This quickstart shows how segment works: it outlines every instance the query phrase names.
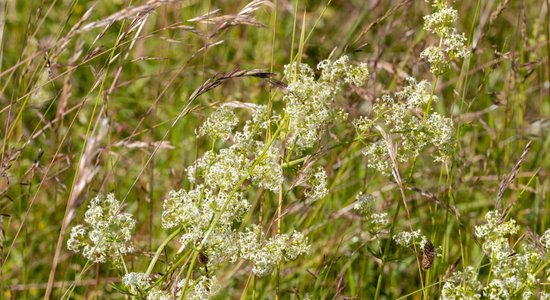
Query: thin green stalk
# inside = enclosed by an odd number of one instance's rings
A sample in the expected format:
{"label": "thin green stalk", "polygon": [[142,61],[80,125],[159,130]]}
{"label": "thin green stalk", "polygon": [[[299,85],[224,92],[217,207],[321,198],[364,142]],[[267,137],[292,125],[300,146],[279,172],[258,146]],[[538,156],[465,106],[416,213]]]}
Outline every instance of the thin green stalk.
{"label": "thin green stalk", "polygon": [[398,201],[398,204],[392,220],[388,239],[387,239],[384,247],[384,251],[382,255],[381,263],[379,267],[379,273],[376,288],[374,299],[375,300],[377,300],[380,294],[383,276],[383,273],[387,257],[393,236],[393,235],[397,221],[398,216],[401,206],[403,203],[400,201]]}
{"label": "thin green stalk", "polygon": [[[433,102],[433,95],[434,97],[436,87],[438,83],[439,77],[437,74],[434,74],[434,78],[432,84],[432,86],[429,99],[425,110],[422,122],[422,124],[425,124],[426,119],[430,111],[432,102]],[[440,39],[438,47],[438,51],[442,51],[441,50],[443,43],[443,37],[440,37]]]}
{"label": "thin green stalk", "polygon": [[149,276],[152,272],[156,263],[165,247],[167,246],[169,242],[175,238],[183,229],[184,228],[180,227],[179,228],[170,234],[161,244],[157,249],[157,250],[146,271],[146,275],[148,275]]}

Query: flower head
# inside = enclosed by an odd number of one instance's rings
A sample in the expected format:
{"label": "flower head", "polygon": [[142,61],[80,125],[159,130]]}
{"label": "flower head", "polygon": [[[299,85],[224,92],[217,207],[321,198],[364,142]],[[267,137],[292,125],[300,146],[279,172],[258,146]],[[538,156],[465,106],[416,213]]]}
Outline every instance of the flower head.
{"label": "flower head", "polygon": [[133,217],[129,214],[121,212],[121,206],[118,200],[115,199],[113,193],[106,196],[99,195],[91,201],[85,214],[84,225],[77,225],[71,231],[70,237],[67,244],[69,250],[76,252],[81,252],[88,259],[94,262],[105,262],[109,260],[117,263],[120,256],[132,252],[133,248],[130,243],[131,239],[131,232],[135,225]]}
{"label": "flower head", "polygon": [[430,64],[430,70],[436,76],[444,73],[448,70],[450,61],[459,58],[465,58],[469,56],[470,52],[466,47],[467,40],[464,34],[458,32],[454,25],[457,19],[458,14],[456,10],[447,6],[445,1],[436,0],[433,5],[436,10],[435,12],[424,17],[424,29],[434,34],[439,37],[440,41],[439,45],[426,48],[421,54],[421,58],[427,60]]}
{"label": "flower head", "polygon": [[306,198],[306,202],[311,203],[323,198],[328,194],[327,183],[327,176],[325,171],[322,167],[318,167],[315,173],[311,172],[308,174],[309,188],[305,193]]}
{"label": "flower head", "polygon": [[214,139],[221,139],[225,140],[230,138],[233,129],[238,123],[238,119],[234,112],[227,106],[221,106],[215,111],[210,116],[199,129],[199,136],[203,136],[207,135]]}
{"label": "flower head", "polygon": [[290,235],[284,234],[279,234],[269,239],[262,243],[259,239],[262,233],[260,226],[252,226],[239,235],[239,239],[240,257],[244,259],[252,261],[253,265],[252,271],[258,276],[264,276],[270,274],[275,267],[283,260],[287,261],[294,260],[299,256],[305,254],[309,251],[309,247],[307,239],[302,233],[295,232]]}
{"label": "flower head", "polygon": [[315,78],[313,70],[308,66],[304,64],[299,65],[295,63],[285,66],[285,76],[290,82],[287,88],[288,92],[282,99],[286,102],[285,113],[289,123],[286,131],[288,137],[287,148],[299,153],[313,146],[317,141],[321,129],[332,121],[341,117],[341,113],[333,108],[333,100],[345,84],[359,86],[364,85],[368,78],[369,73],[366,64],[351,65],[347,56],[343,56],[334,61],[326,60],[319,63],[317,69],[322,72],[319,78]]}

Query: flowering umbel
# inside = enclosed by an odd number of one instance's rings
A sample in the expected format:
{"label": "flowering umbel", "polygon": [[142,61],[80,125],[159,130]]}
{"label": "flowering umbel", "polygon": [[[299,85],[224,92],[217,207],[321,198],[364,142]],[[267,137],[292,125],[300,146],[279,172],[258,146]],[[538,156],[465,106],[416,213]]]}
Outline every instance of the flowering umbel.
{"label": "flowering umbel", "polygon": [[[360,138],[366,145],[363,152],[368,158],[368,166],[386,174],[395,167],[396,162],[406,162],[416,159],[422,150],[429,146],[434,147],[433,157],[435,161],[444,162],[448,160],[454,150],[453,135],[453,123],[451,119],[433,111],[432,103],[439,99],[435,94],[435,86],[424,80],[418,81],[412,77],[408,77],[406,86],[392,95],[385,95],[375,101],[372,117],[362,116],[354,121],[354,125]],[[424,29],[440,37],[440,45],[426,48],[419,56],[428,61],[436,83],[438,76],[447,71],[450,61],[457,58],[465,58],[470,54],[465,45],[466,39],[463,34],[459,34],[453,26],[457,18],[457,11],[447,6],[445,0],[434,0],[433,7],[437,10],[432,14],[424,17]],[[365,137],[374,136],[381,137],[374,141],[366,141]]]}
{"label": "flowering umbel", "polygon": [[[384,95],[374,106],[372,117],[363,116],[353,121],[360,138],[374,130],[387,132],[392,138],[392,143],[397,145],[397,159],[401,162],[407,162],[417,157],[421,151],[429,146],[434,147],[433,160],[442,162],[446,161],[454,149],[453,138],[453,123],[451,119],[443,116],[436,112],[429,111],[425,116],[417,112],[428,110],[428,102],[437,100],[436,96],[430,94],[431,84],[425,81],[418,82],[413,78],[407,78],[408,85],[394,94],[394,97]],[[387,141],[380,139],[366,145],[363,153],[368,157],[368,166],[384,173],[389,173],[392,167],[390,159],[390,151]]]}
{"label": "flowering umbel", "polygon": [[424,29],[429,32],[435,34],[439,39],[439,44],[436,46],[430,46],[423,51],[420,56],[430,63],[430,70],[436,76],[444,73],[448,70],[450,62],[458,58],[466,58],[471,54],[465,45],[467,40],[464,34],[458,32],[454,25],[457,19],[458,14],[456,10],[451,7],[447,6],[446,1],[442,0],[435,0],[433,6],[436,11],[432,14],[428,15],[424,17]]}
{"label": "flowering umbel", "polygon": [[[243,224],[246,215],[251,208],[247,192],[252,189],[278,193],[285,187],[284,161],[312,148],[316,143],[322,129],[344,113],[334,108],[334,99],[345,85],[363,85],[369,76],[366,64],[352,65],[346,56],[334,61],[324,60],[317,66],[320,76],[315,76],[310,66],[293,64],[285,67],[285,75],[289,82],[287,92],[283,97],[285,107],[279,114],[264,105],[226,103],[217,108],[196,131],[197,138],[207,137],[213,146],[201,155],[187,170],[190,187],[169,192],[163,203],[162,226],[173,231],[168,239],[179,238],[180,244],[178,253],[191,253],[192,262],[188,265],[188,274],[185,278],[171,279],[171,292],[167,292],[165,282],[153,281],[152,271],[159,256],[159,251],[146,272],[128,272],[125,267],[122,283],[128,293],[136,297],[146,299],[168,299],[172,296],[188,299],[207,299],[215,295],[218,289],[215,274],[225,264],[242,260],[250,262],[252,272],[258,277],[270,275],[281,263],[294,260],[309,252],[310,247],[307,236],[295,230],[285,233],[279,227],[277,235],[262,230],[262,224]],[[86,213],[85,224],[74,227],[68,245],[71,250],[84,253],[85,257],[95,262],[119,259],[122,263],[123,255],[133,250],[130,244],[130,235],[135,223],[130,215],[121,212],[120,204],[111,193],[108,197],[99,196],[93,199]],[[303,202],[310,204],[323,198],[329,193],[327,174],[322,166],[305,170],[307,186],[303,193]],[[251,116],[244,122],[240,122],[238,109],[242,109]]]}
{"label": "flowering umbel", "polygon": [[115,198],[113,194],[109,194],[106,196],[99,195],[91,201],[85,214],[84,225],[78,225],[73,227],[67,245],[69,250],[76,252],[80,252],[90,261],[103,263],[109,260],[116,264],[122,256],[134,250],[130,242],[132,229],[134,228],[135,222],[133,218],[130,214],[122,212],[120,203]]}
{"label": "flowering umbel", "polygon": [[[490,261],[490,272],[486,283],[482,284],[479,270],[469,266],[463,271],[454,273],[444,284],[441,293],[443,299],[479,299],[483,297],[490,299],[534,299],[541,287],[539,276],[540,266],[549,258],[545,258],[546,254],[532,242],[526,241],[517,244],[515,250],[510,243],[510,237],[518,233],[520,228],[513,219],[505,221],[502,212],[494,209],[486,214],[485,223],[475,227],[475,234],[482,242],[482,248]],[[545,294],[541,293],[538,298],[544,298]],[[544,248],[544,239],[540,240]]]}
{"label": "flowering umbel", "polygon": [[314,72],[308,65],[295,63],[285,66],[285,76],[290,82],[287,88],[288,92],[283,98],[286,104],[285,113],[289,120],[286,132],[288,139],[286,143],[287,148],[297,153],[311,147],[318,141],[319,131],[332,121],[342,116],[342,111],[333,107],[334,98],[340,92],[344,85],[363,86],[368,79],[369,73],[366,64],[351,65],[347,56],[343,56],[334,61],[326,60],[319,63],[317,68],[321,73],[319,78],[315,78]]}

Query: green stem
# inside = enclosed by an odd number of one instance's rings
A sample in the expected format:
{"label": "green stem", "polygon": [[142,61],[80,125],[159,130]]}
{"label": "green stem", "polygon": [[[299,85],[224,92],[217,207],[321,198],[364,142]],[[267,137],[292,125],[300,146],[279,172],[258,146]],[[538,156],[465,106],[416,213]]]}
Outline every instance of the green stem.
{"label": "green stem", "polygon": [[157,250],[147,269],[146,274],[148,277],[152,272],[153,270],[155,265],[159,258],[162,252],[169,242],[175,238],[183,229],[184,228],[180,227],[169,235],[161,244]]}
{"label": "green stem", "polygon": [[403,202],[399,201],[395,212],[393,218],[392,224],[390,228],[389,237],[386,241],[382,258],[382,261],[380,265],[379,272],[375,294],[374,300],[377,300],[379,296],[380,292],[383,275],[383,270],[385,266],[388,251],[389,252],[390,247],[398,216],[402,203]]}
{"label": "green stem", "polygon": [[[432,102],[433,102],[433,97],[435,93],[435,89],[437,85],[439,79],[439,75],[435,74],[434,75],[434,79],[432,83],[432,89],[431,87],[430,97],[427,104],[426,109],[424,112],[424,114],[422,124],[424,125],[426,118],[430,111]],[[438,49],[440,52],[442,47],[443,41],[443,37],[440,37],[439,46],[438,44]]]}
{"label": "green stem", "polygon": [[[533,275],[535,277],[541,272],[545,270],[550,264],[550,260],[548,260],[538,269],[537,269]],[[525,282],[513,293],[516,294],[522,290],[522,289],[526,287],[526,283]]]}

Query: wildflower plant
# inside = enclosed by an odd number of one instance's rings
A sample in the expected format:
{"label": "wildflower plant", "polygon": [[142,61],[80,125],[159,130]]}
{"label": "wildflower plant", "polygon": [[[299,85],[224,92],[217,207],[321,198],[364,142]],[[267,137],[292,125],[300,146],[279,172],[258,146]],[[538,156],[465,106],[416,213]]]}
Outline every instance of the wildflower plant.
{"label": "wildflower plant", "polygon": [[[172,232],[156,253],[145,272],[124,271],[123,284],[131,295],[152,298],[161,298],[168,293],[167,286],[176,286],[175,292],[179,298],[206,299],[216,294],[215,273],[225,265],[243,261],[251,262],[251,270],[257,277],[268,276],[284,263],[308,254],[310,247],[307,237],[298,231],[283,234],[278,224],[276,234],[271,235],[259,224],[242,224],[252,207],[248,197],[250,189],[264,190],[282,195],[286,182],[292,182],[284,167],[292,164],[294,158],[303,161],[304,154],[319,144],[319,138],[328,125],[347,120],[347,113],[336,105],[335,98],[348,86],[362,86],[368,81],[369,73],[366,63],[352,64],[346,55],[337,59],[320,61],[315,70],[308,65],[294,62],[284,67],[284,77],[288,82],[282,99],[283,107],[279,112],[269,109],[267,105],[247,104],[237,105],[221,104],[196,131],[197,138],[205,138],[212,146],[186,169],[190,188],[171,191],[163,202],[162,226]],[[353,121],[360,142],[365,144],[363,152],[368,158],[369,166],[387,174],[395,168],[395,162],[390,159],[393,154],[399,162],[414,161],[424,148],[432,147],[434,161],[445,162],[453,151],[453,121],[434,111],[430,105],[439,98],[434,94],[434,83],[409,77],[405,86],[393,94],[383,96],[374,103],[372,116],[363,116]],[[452,27],[457,12],[437,1],[433,4],[437,12],[425,18],[425,29],[441,38],[440,47],[426,49],[421,56],[437,50],[438,60],[430,56],[431,69],[436,77],[448,68],[442,61],[466,56],[465,41]],[[169,241],[177,238],[179,242],[178,254],[189,256],[188,261],[182,266],[183,260],[174,260],[172,268],[181,268],[177,282],[154,281],[151,276],[161,252]],[[301,173],[306,187],[302,201],[310,205],[329,194],[327,173],[321,165],[313,169],[309,164]],[[376,213],[371,196],[358,194],[355,208],[364,216],[368,231],[376,238],[389,226],[388,213]],[[434,247],[426,237],[411,228],[410,232],[399,232],[392,238],[398,245],[426,251]],[[80,250],[85,229],[77,225],[69,248],[76,251]],[[241,122],[238,115],[251,115],[248,120]]]}
{"label": "wildflower plant", "polygon": [[[384,95],[374,101],[370,114],[361,116],[353,121],[358,140],[363,144],[362,152],[366,157],[368,166],[383,174],[391,174],[398,183],[406,213],[410,216],[399,167],[403,164],[412,164],[411,171],[422,151],[430,149],[433,161],[448,164],[454,152],[455,147],[454,134],[454,124],[452,119],[434,110],[433,103],[441,100],[436,94],[436,87],[440,76],[449,71],[450,61],[468,57],[469,53],[466,47],[466,38],[453,27],[457,17],[457,11],[447,6],[446,1],[436,0],[433,3],[434,13],[424,17],[424,29],[440,38],[437,46],[430,46],[420,53],[420,58],[428,61],[433,78],[432,82],[408,76],[403,87],[392,93]],[[409,231],[394,232],[396,219],[394,219],[389,234],[391,239],[398,245],[415,251],[419,273],[430,268],[436,256],[441,256],[441,248],[433,245],[431,241],[418,230],[414,230],[409,219]],[[380,286],[377,286],[376,297],[380,291]]]}
{"label": "wildflower plant", "polygon": [[[519,233],[520,228],[513,219],[506,220],[501,211],[493,210],[486,213],[485,223],[475,227],[475,234],[482,242],[482,248],[489,260],[489,274],[482,278],[479,269],[468,265],[463,271],[457,271],[447,279],[441,291],[442,299],[463,299],[467,297],[474,299],[528,299],[543,298],[544,294],[541,278],[542,273],[550,261],[545,248],[538,247],[533,241],[525,240],[519,242],[514,245],[510,244],[510,238]],[[548,231],[546,231],[541,238],[542,241]]]}
{"label": "wildflower plant", "polygon": [[[455,59],[468,57],[469,53],[465,45],[467,40],[463,34],[458,34],[454,24],[457,18],[457,10],[447,6],[446,1],[436,0],[432,4],[436,12],[424,17],[424,26],[425,30],[438,36],[440,40],[438,47],[430,46],[421,53],[420,57],[427,60],[431,65],[430,69],[434,77],[433,83],[423,80],[419,81],[412,77],[406,78],[407,84],[403,88],[392,95],[384,95],[374,103],[372,116],[362,116],[353,122],[360,140],[364,141],[365,147],[363,152],[368,158],[370,167],[387,174],[394,166],[390,159],[391,152],[396,151],[395,156],[399,162],[404,163],[416,160],[422,150],[430,146],[434,149],[433,154],[434,161],[441,162],[447,162],[454,148],[453,133],[454,125],[452,119],[433,111],[432,103],[439,100],[434,91],[438,81],[438,77],[449,70],[449,62]],[[372,136],[379,138],[373,141]]]}
{"label": "wildflower plant", "polygon": [[[299,155],[315,146],[323,129],[334,121],[342,119],[345,114],[334,105],[334,100],[345,85],[363,85],[369,76],[366,64],[353,65],[345,55],[334,61],[326,60],[319,63],[317,69],[321,74],[317,77],[308,65],[294,63],[285,67],[285,78],[290,81],[282,99],[285,106],[279,114],[263,105],[220,106],[208,117],[197,131],[197,138],[207,138],[213,146],[187,168],[188,181],[192,184],[190,188],[169,192],[163,204],[162,226],[172,232],[156,253],[145,272],[130,272],[125,269],[122,283],[129,295],[150,299],[163,299],[171,293],[163,287],[174,285],[160,279],[153,280],[151,275],[160,254],[169,241],[179,237],[179,253],[188,253],[190,261],[188,265],[182,266],[183,260],[176,260],[172,268],[181,268],[181,276],[175,285],[177,297],[188,299],[207,299],[217,293],[215,272],[228,263],[235,263],[239,260],[251,262],[251,270],[257,277],[268,276],[284,262],[291,261],[308,254],[310,247],[307,236],[298,231],[269,235],[260,224],[242,224],[245,214],[250,213],[251,205],[247,197],[249,190],[254,188],[280,194],[287,180],[284,170],[285,161]],[[114,223],[120,231],[99,233],[115,235],[100,244],[103,256],[110,256],[113,248],[119,248],[130,239],[129,231],[134,225],[129,215],[121,213],[118,202],[109,194],[107,203],[98,198],[93,200],[86,214],[85,222],[94,229],[99,219],[106,219],[100,229],[111,228]],[[303,194],[303,203],[312,203],[328,195],[327,172],[320,166],[315,169],[305,169],[308,187]],[[83,240],[89,229],[77,224],[69,241],[69,249],[77,252],[86,245]],[[244,108],[251,116],[240,128],[236,110]],[[101,255],[88,255],[84,250],[85,257],[95,262],[105,262]],[[381,227],[381,217],[372,219],[376,226]],[[132,248],[121,248],[120,257],[129,252]],[[199,275],[193,275],[201,264],[204,268]],[[222,143],[222,148],[216,148],[217,141]]]}

